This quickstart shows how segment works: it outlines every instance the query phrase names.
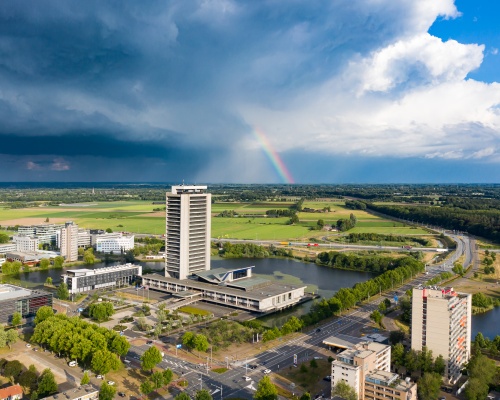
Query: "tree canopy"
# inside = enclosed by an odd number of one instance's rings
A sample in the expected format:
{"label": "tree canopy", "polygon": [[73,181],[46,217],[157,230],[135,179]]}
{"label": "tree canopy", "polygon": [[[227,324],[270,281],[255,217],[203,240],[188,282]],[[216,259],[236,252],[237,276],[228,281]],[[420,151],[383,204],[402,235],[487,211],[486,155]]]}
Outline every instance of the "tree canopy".
{"label": "tree canopy", "polygon": [[155,346],[151,346],[148,350],[145,351],[141,357],[141,368],[144,370],[150,370],[152,371],[155,366],[162,361],[162,357],[161,353]]}
{"label": "tree canopy", "polygon": [[259,400],[278,400],[278,392],[276,386],[273,384],[268,376],[264,376],[259,382],[256,391],[254,395],[254,399]]}
{"label": "tree canopy", "polygon": [[339,382],[335,384],[332,390],[332,396],[336,395],[345,399],[346,400],[357,400],[358,398],[355,389],[343,381],[339,381]]}

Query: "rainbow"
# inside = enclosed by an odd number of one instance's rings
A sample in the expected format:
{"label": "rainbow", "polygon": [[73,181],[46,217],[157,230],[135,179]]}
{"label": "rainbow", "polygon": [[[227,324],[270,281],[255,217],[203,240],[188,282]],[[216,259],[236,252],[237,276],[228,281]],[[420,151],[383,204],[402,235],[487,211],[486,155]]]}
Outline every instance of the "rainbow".
{"label": "rainbow", "polygon": [[293,177],[289,171],[286,166],[272,146],[266,135],[265,135],[263,131],[257,128],[254,128],[253,133],[255,137],[259,143],[278,174],[284,182],[290,184],[294,183]]}

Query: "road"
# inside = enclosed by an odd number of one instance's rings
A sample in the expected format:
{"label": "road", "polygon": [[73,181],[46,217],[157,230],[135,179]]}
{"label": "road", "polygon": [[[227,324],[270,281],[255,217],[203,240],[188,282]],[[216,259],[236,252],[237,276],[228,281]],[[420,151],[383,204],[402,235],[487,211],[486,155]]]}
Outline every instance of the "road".
{"label": "road", "polygon": [[[293,365],[296,354],[299,363],[310,360],[314,357],[325,357],[321,352],[325,347],[321,344],[327,337],[338,334],[352,334],[371,324],[369,316],[378,306],[382,298],[377,297],[336,319],[319,325],[317,329],[311,332],[299,334],[290,340],[285,340],[272,349],[258,354],[252,359],[231,364],[231,369],[223,374],[218,374],[198,365],[184,361],[169,354],[165,355],[160,367],[169,368],[189,381],[187,391],[193,398],[195,392],[201,388],[209,390],[215,399],[219,398],[235,397],[251,399],[256,388],[258,382],[264,375],[264,370],[269,369],[273,372]],[[455,262],[464,254],[464,268],[472,262],[475,246],[474,241],[465,236],[450,233],[448,234],[457,244],[456,249],[446,261],[437,265],[427,266],[427,273],[419,276],[407,283],[388,292],[384,296],[392,299],[394,292],[402,293],[415,286],[421,285],[444,270],[450,270]],[[132,346],[129,358],[138,358],[149,346]],[[248,364],[258,366],[254,370],[246,368]],[[248,376],[250,380],[243,378]]]}

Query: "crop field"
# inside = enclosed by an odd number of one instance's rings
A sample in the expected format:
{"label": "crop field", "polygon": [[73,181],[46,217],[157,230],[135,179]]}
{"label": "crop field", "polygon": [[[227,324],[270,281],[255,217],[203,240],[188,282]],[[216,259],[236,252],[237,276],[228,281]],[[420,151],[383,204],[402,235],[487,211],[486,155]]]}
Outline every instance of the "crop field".
{"label": "crop field", "polygon": [[[319,210],[329,206],[332,211],[323,213],[307,212],[297,213],[300,221],[298,225],[287,225],[288,217],[272,218],[264,217],[266,210],[275,209],[289,209],[294,203],[288,202],[224,203],[216,203],[212,205],[212,237],[222,237],[240,239],[263,240],[307,240],[312,237],[322,237],[329,234],[323,231],[315,231],[308,229],[315,226],[318,219],[323,219],[325,223],[335,226],[337,219],[348,218],[352,212],[358,220],[356,227],[347,232],[361,233],[368,232],[385,234],[414,235],[427,234],[425,230],[408,226],[402,223],[384,219],[361,210],[351,210],[344,207],[344,202],[336,200],[321,202],[304,202],[303,207]],[[0,226],[7,226],[37,224],[45,223],[47,217],[50,223],[61,223],[71,220],[86,229],[111,229],[115,231],[124,231],[138,233],[161,234],[165,233],[165,221],[164,212],[154,212],[153,209],[164,208],[163,204],[153,204],[149,201],[118,201],[114,202],[105,202],[45,207],[38,207],[19,209],[10,209],[0,208]],[[221,218],[215,216],[225,210],[233,210],[240,215],[250,215],[246,217]]]}

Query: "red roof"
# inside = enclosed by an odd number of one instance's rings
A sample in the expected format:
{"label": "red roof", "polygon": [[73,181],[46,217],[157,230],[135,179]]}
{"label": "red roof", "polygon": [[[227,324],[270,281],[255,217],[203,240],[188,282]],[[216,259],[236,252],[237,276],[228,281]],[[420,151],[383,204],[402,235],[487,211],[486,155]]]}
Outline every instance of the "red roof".
{"label": "red roof", "polygon": [[2,389],[0,389],[0,399],[6,399],[13,396],[18,395],[22,396],[23,392],[21,386],[16,384]]}

